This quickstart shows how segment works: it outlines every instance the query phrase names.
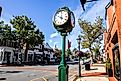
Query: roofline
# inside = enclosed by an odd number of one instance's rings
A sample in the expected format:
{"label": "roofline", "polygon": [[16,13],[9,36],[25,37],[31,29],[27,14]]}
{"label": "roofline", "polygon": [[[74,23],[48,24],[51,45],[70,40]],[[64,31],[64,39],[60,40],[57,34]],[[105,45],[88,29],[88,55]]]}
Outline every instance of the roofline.
{"label": "roofline", "polygon": [[107,9],[111,6],[111,2],[110,2],[106,5],[105,10],[105,20],[107,20]]}

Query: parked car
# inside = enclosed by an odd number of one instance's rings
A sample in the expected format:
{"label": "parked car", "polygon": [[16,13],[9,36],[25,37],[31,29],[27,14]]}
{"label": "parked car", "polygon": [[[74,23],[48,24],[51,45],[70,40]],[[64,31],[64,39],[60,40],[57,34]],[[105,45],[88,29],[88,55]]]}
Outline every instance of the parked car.
{"label": "parked car", "polygon": [[55,58],[50,58],[50,62],[48,63],[53,64],[55,63]]}
{"label": "parked car", "polygon": [[79,60],[78,59],[74,59],[74,63],[77,64],[78,64]]}

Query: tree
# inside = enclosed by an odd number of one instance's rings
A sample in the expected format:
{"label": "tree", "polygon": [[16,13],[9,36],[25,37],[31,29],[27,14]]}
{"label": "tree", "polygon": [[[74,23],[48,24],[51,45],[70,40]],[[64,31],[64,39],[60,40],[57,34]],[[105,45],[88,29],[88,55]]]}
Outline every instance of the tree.
{"label": "tree", "polygon": [[8,46],[12,46],[11,43],[12,43],[14,39],[13,34],[11,29],[11,25],[10,27],[9,25],[4,23],[4,21],[1,21],[0,24],[0,37],[1,45]]}
{"label": "tree", "polygon": [[81,41],[82,48],[84,48],[85,50],[85,48],[89,49],[89,50],[91,53],[92,61],[93,59],[93,52],[94,44],[97,43],[101,44],[101,42],[103,39],[103,32],[105,29],[103,26],[103,19],[99,17],[98,16],[93,24],[92,23],[85,20],[83,20],[79,19],[78,22],[80,26],[81,30],[81,35],[82,43]]}
{"label": "tree", "polygon": [[78,50],[77,49],[77,48],[75,48],[72,50],[73,54],[72,59],[79,57],[77,55]]}
{"label": "tree", "polygon": [[95,58],[99,57],[100,55],[100,51],[101,47],[100,44],[96,43],[95,45],[94,43],[94,48],[92,49],[95,54]]}
{"label": "tree", "polygon": [[22,48],[24,49],[24,54],[25,52],[24,58],[26,62],[27,58],[27,53],[29,48],[32,47],[37,43],[42,43],[44,40],[44,35],[37,29],[36,31],[36,26],[32,20],[26,16],[22,15],[23,16],[13,16],[13,19],[10,20],[10,22],[13,26],[13,27],[15,30],[14,31],[16,35],[16,36],[19,40],[21,47]]}
{"label": "tree", "polygon": [[39,31],[39,30],[38,28],[35,32],[35,36],[36,40],[35,39],[35,44],[43,44],[43,42],[45,38],[43,32]]}
{"label": "tree", "polygon": [[55,47],[54,52],[56,57],[61,57],[62,51],[60,49],[56,48]]}
{"label": "tree", "polygon": [[72,56],[72,53],[70,49],[67,49],[66,53],[66,57],[70,58],[69,57],[71,54]]}

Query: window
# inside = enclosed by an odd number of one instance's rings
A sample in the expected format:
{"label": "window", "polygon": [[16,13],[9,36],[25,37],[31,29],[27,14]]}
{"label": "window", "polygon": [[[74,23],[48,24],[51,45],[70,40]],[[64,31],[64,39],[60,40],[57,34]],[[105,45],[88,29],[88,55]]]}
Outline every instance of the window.
{"label": "window", "polygon": [[3,56],[3,52],[0,52],[0,61],[2,61]]}
{"label": "window", "polygon": [[16,52],[14,55],[14,61],[17,61],[18,57],[18,54]]}
{"label": "window", "polygon": [[33,54],[28,54],[28,60],[29,62],[33,61]]}
{"label": "window", "polygon": [[119,46],[114,46],[113,53],[113,57],[114,69],[114,74],[117,79],[120,79],[120,73],[119,69],[120,65],[120,57],[119,50]]}
{"label": "window", "polygon": [[115,67],[114,65],[115,69],[114,67],[115,71],[114,70],[115,74],[115,75],[118,79],[120,74],[120,73],[119,69],[120,65],[119,61],[120,62],[119,50],[117,48],[114,52],[115,56],[114,61],[115,59],[114,63],[115,61]]}
{"label": "window", "polygon": [[7,61],[7,54],[8,53],[4,52],[4,57],[3,61]]}

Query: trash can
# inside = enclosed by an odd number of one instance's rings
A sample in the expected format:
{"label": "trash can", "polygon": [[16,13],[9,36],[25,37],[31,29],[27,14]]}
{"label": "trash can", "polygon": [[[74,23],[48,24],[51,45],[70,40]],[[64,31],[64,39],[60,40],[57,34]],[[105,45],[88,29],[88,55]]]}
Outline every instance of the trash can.
{"label": "trash can", "polygon": [[85,70],[90,70],[90,63],[86,63],[85,66]]}

